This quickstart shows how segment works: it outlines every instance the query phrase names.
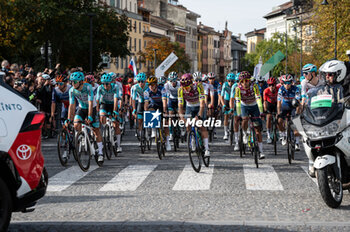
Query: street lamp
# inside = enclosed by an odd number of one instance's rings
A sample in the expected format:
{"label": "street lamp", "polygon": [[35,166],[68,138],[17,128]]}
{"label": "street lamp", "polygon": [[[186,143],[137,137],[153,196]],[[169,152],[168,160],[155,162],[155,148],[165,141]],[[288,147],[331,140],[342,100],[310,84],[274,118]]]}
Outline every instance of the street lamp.
{"label": "street lamp", "polygon": [[90,73],[92,73],[93,69],[93,57],[92,59],[93,55],[93,17],[97,15],[94,13],[88,13],[87,15],[89,16],[90,20]]}
{"label": "street lamp", "polygon": [[[334,12],[334,40],[335,44],[334,51],[334,58],[337,59],[337,16],[335,8],[336,1],[332,1],[333,8]],[[322,0],[324,1],[320,4],[323,5],[329,5],[328,1],[326,0]]]}

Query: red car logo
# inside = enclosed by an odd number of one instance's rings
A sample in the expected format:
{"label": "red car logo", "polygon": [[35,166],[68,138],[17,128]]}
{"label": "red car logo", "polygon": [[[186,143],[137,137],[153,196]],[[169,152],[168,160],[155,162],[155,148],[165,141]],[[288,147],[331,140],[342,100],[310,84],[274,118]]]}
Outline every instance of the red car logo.
{"label": "red car logo", "polygon": [[16,154],[18,158],[22,160],[26,160],[30,158],[32,153],[32,152],[31,148],[27,145],[23,144],[25,145],[20,145],[17,149]]}

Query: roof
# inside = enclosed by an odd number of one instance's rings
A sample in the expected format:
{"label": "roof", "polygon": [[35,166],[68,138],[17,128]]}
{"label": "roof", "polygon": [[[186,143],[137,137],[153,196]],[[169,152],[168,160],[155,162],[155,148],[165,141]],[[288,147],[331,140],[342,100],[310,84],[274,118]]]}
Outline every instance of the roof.
{"label": "roof", "polygon": [[254,30],[249,32],[244,35],[247,37],[251,37],[257,35],[264,35],[266,31],[266,28],[262,28],[257,30],[255,28]]}
{"label": "roof", "polygon": [[293,7],[293,2],[291,1],[289,1],[285,3],[281,5],[280,5],[275,9],[273,9],[273,11],[264,16],[263,17],[267,19],[281,15],[285,14],[284,11],[285,10],[290,8]]}

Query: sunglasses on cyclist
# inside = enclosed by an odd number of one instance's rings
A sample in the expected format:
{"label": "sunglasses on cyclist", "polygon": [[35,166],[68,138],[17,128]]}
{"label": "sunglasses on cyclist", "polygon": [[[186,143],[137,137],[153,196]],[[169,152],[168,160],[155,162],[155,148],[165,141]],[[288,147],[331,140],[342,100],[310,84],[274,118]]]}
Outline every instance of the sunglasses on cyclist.
{"label": "sunglasses on cyclist", "polygon": [[75,80],[71,82],[74,84],[76,84],[80,82],[79,80]]}
{"label": "sunglasses on cyclist", "polygon": [[65,84],[65,82],[56,82],[58,83],[56,84],[61,86]]}
{"label": "sunglasses on cyclist", "polygon": [[231,80],[228,80],[229,83],[233,83],[235,81]]}
{"label": "sunglasses on cyclist", "polygon": [[284,83],[284,84],[289,85],[293,83],[291,81],[287,81],[285,82]]}
{"label": "sunglasses on cyclist", "polygon": [[274,84],[270,84],[267,86],[277,86]]}
{"label": "sunglasses on cyclist", "polygon": [[109,86],[111,84],[109,83],[103,83],[104,86]]}
{"label": "sunglasses on cyclist", "polygon": [[144,83],[146,81],[138,81],[138,83]]}
{"label": "sunglasses on cyclist", "polygon": [[326,76],[332,76],[332,77],[336,76],[336,73],[326,73]]}
{"label": "sunglasses on cyclist", "polygon": [[250,79],[246,79],[242,80],[243,83],[248,82],[250,82]]}

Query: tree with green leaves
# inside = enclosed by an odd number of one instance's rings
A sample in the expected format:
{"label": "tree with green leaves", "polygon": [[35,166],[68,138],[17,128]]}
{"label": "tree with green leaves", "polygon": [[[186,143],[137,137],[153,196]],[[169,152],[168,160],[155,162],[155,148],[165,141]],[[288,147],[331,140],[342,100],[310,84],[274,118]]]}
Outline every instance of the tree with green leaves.
{"label": "tree with green leaves", "polygon": [[0,58],[4,58],[8,59],[12,62],[28,62],[35,66],[43,67],[43,61],[40,53],[40,49],[46,42],[50,42],[52,53],[51,58],[53,63],[60,63],[65,67],[71,67],[80,66],[87,70],[89,69],[90,25],[90,20],[89,13],[94,13],[93,22],[93,60],[94,70],[98,69],[98,65],[101,61],[101,55],[106,53],[113,57],[123,57],[129,54],[127,43],[129,39],[128,30],[128,21],[126,16],[120,16],[111,8],[102,2],[96,4],[96,0],[14,0],[10,1],[0,0],[1,9],[0,22]]}

